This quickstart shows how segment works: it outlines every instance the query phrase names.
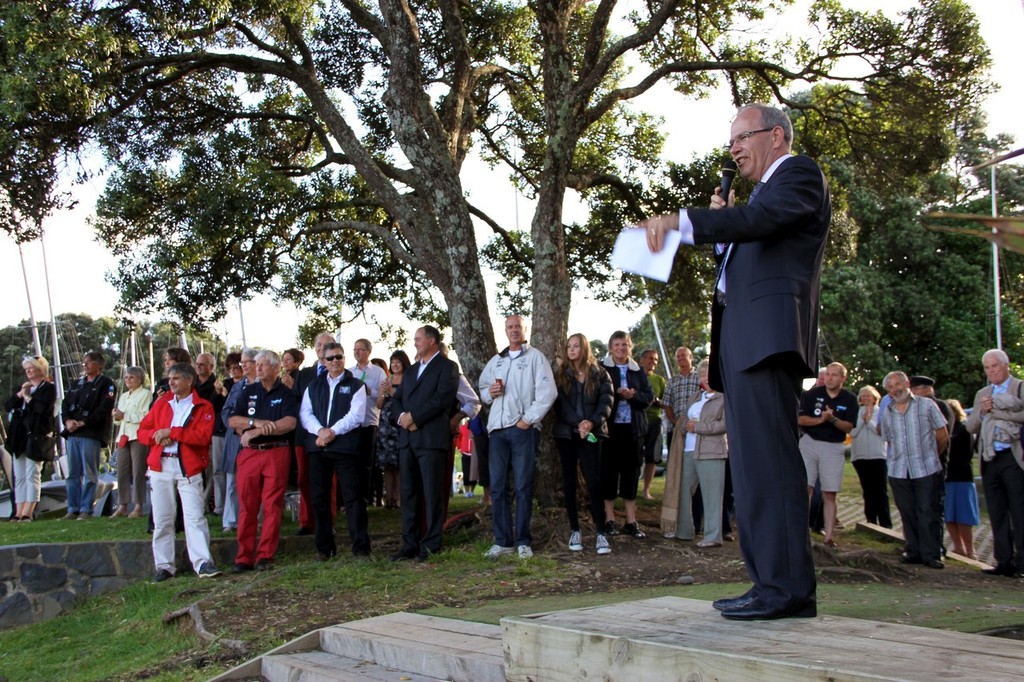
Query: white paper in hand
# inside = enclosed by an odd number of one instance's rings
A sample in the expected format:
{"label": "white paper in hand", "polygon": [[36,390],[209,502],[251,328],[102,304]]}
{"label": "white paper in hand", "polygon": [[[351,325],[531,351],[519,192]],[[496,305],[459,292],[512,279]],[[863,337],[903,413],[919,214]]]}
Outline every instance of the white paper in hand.
{"label": "white paper in hand", "polygon": [[672,230],[666,233],[661,251],[653,254],[648,248],[645,228],[627,228],[620,233],[615,243],[611,257],[611,266],[616,268],[663,282],[668,281],[675,255],[679,247],[681,236],[679,230]]}

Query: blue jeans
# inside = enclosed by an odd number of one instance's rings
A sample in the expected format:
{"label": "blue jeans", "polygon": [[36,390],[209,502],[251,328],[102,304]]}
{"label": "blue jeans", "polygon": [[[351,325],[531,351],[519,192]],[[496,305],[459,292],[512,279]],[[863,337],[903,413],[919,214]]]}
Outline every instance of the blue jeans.
{"label": "blue jeans", "polygon": [[[495,543],[503,547],[531,545],[530,528],[535,477],[535,462],[539,431],[532,427],[524,430],[513,426],[508,428],[491,431],[489,435],[489,464]],[[512,514],[508,485],[508,473],[511,465],[515,495],[515,532],[513,536]]]}
{"label": "blue jeans", "polygon": [[98,471],[101,443],[95,439],[84,437],[71,437],[66,440],[66,450],[68,465],[68,477],[66,482],[68,513],[92,514],[94,497],[98,476]]}

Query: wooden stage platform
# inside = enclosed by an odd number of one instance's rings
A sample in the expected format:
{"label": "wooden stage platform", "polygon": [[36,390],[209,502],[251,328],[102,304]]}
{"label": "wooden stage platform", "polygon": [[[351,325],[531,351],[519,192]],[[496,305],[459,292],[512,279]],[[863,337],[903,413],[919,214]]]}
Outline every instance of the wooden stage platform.
{"label": "wooden stage platform", "polygon": [[832,616],[804,619],[740,622],[723,619],[708,602],[674,597],[664,597],[618,604],[502,619],[500,626],[400,612],[317,630],[215,678],[217,682],[232,680],[261,680],[296,682],[358,681],[553,682],[726,682],[906,680],[992,682],[1024,679],[1024,646],[1020,641]]}

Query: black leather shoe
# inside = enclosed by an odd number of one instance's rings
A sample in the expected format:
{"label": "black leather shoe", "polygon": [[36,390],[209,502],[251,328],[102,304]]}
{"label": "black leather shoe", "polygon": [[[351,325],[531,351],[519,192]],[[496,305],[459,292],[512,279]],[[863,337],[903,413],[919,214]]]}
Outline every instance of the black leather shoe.
{"label": "black leather shoe", "polygon": [[1015,571],[1011,565],[1005,564],[999,564],[990,568],[982,569],[982,573],[990,575],[1013,577]]}
{"label": "black leather shoe", "polygon": [[1015,569],[1013,573],[1008,576],[1010,577],[1018,579],[1024,578],[1024,566],[1019,568]]}
{"label": "black leather shoe", "polygon": [[357,558],[370,558],[371,554],[370,550],[361,548],[352,550],[352,555]]}
{"label": "black leather shoe", "polygon": [[316,557],[317,561],[321,562],[325,562],[331,560],[335,556],[335,552],[318,552]]}
{"label": "black leather shoe", "polygon": [[945,564],[940,560],[934,559],[932,560],[924,561],[923,564],[926,567],[934,569],[945,569]]}
{"label": "black leather shoe", "polygon": [[747,605],[754,599],[753,588],[746,593],[740,596],[731,598],[722,598],[713,601],[712,605],[715,610],[722,611]]}
{"label": "black leather shoe", "polygon": [[904,564],[922,564],[923,562],[922,558],[919,556],[910,555],[906,553],[902,553],[900,558],[900,562]]}
{"label": "black leather shoe", "polygon": [[296,535],[301,536],[306,536],[314,534],[314,530],[310,528],[304,527],[300,527],[296,533]]}
{"label": "black leather shoe", "polygon": [[722,616],[729,619],[738,620],[768,620],[792,617],[811,618],[816,616],[816,604],[814,600],[799,602],[781,608],[765,604],[760,598],[755,598],[745,605],[722,611]]}
{"label": "black leather shoe", "polygon": [[232,573],[241,573],[248,572],[254,570],[253,565],[245,563],[235,563],[232,569]]}
{"label": "black leather shoe", "polygon": [[257,560],[255,567],[256,571],[264,572],[272,570],[274,565],[273,561],[265,558]]}

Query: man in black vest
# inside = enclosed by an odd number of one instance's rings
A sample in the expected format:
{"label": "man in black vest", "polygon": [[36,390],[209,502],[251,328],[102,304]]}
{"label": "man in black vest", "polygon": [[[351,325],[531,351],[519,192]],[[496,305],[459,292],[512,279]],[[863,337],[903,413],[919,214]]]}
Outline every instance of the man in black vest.
{"label": "man in black vest", "polygon": [[360,429],[366,409],[366,394],[363,383],[344,368],[345,354],[340,343],[328,342],[323,345],[322,358],[327,368],[326,372],[312,380],[304,392],[300,409],[300,421],[304,431],[302,439],[308,459],[310,484],[318,561],[326,561],[337,553],[333,535],[332,480],[336,472],[346,514],[353,555],[359,557],[369,556],[371,547],[368,529],[366,498],[369,473],[367,463],[360,454]]}

